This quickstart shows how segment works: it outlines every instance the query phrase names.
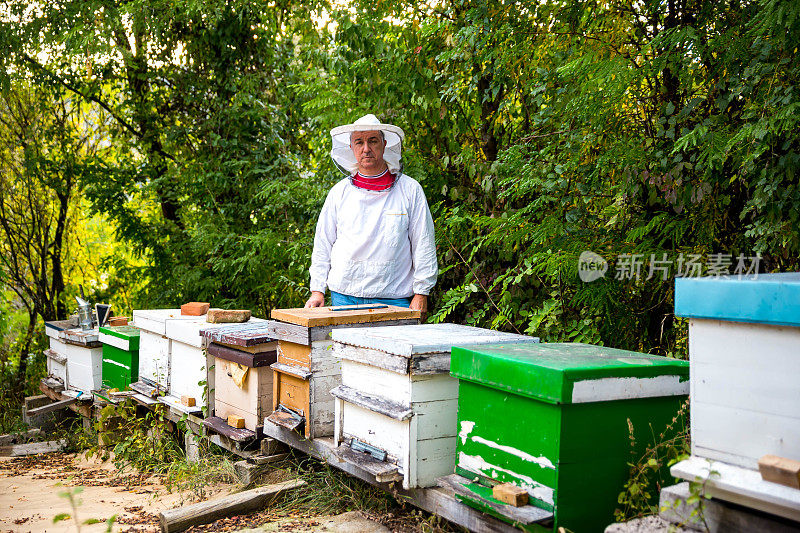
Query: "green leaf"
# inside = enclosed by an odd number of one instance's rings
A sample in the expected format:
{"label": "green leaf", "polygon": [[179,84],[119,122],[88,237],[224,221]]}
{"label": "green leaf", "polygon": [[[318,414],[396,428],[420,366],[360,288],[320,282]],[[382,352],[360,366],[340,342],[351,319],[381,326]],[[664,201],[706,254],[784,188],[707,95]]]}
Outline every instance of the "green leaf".
{"label": "green leaf", "polygon": [[53,519],[53,523],[56,523],[61,521],[70,519],[71,515],[67,513],[61,513],[56,515]]}

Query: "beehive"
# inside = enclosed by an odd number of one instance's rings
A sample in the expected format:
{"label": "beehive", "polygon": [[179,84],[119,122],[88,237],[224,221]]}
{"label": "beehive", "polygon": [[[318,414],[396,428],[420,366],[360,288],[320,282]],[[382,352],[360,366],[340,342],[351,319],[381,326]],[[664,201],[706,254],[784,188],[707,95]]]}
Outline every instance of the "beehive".
{"label": "beehive", "polygon": [[[687,362],[628,351],[582,344],[526,344],[459,346],[452,351],[451,372],[459,381],[457,457],[456,474],[443,479],[466,503],[506,521],[517,522],[533,531],[543,531],[537,523],[552,514],[547,531],[562,527],[575,532],[601,531],[613,521],[618,498],[630,473],[629,460],[641,457],[655,435],[664,431],[686,399],[689,389],[689,370]],[[530,507],[514,508],[492,498],[492,486],[510,482],[528,491]],[[532,517],[530,521],[523,519],[526,512]]]}
{"label": "beehive", "polygon": [[157,385],[159,389],[165,392],[169,390],[170,366],[170,355],[171,343],[166,334],[167,320],[197,320],[196,316],[182,316],[180,309],[152,309],[150,310],[133,310],[133,324],[140,329],[139,378],[152,385]]}
{"label": "beehive", "polygon": [[100,389],[102,377],[102,345],[99,341],[99,333],[97,329],[85,331],[78,327],[73,326],[71,321],[46,322],[46,332],[50,340],[50,349],[47,353],[49,372],[55,377],[65,380],[65,388],[87,392]]}
{"label": "beehive", "polygon": [[244,428],[257,433],[265,417],[273,411],[273,372],[269,365],[277,361],[277,343],[269,334],[264,322],[252,324],[234,324],[203,331],[203,335],[210,343],[207,348],[209,355],[214,356],[214,415],[225,421],[229,415],[235,415],[244,419]]}
{"label": "beehive", "polygon": [[[211,371],[215,357],[206,350],[209,343],[208,337],[203,336],[202,332],[210,332],[216,329],[226,327],[230,324],[213,324],[207,322],[205,316],[195,316],[188,319],[175,320],[167,319],[165,328],[166,336],[170,341],[170,354],[169,397],[162,399],[167,403],[177,405],[183,396],[195,398],[195,410],[209,407],[209,412],[214,412],[215,392],[215,372]],[[244,324],[250,325],[264,323],[263,319],[253,318]]]}
{"label": "beehive", "polygon": [[453,324],[432,324],[336,330],[332,334],[334,341],[333,356],[342,360],[342,384],[332,392],[337,399],[335,410],[335,442],[342,457],[374,473],[378,481],[401,479],[405,489],[434,486],[438,477],[453,472],[455,460],[458,383],[449,373],[451,346],[467,343],[539,342],[536,338]]}
{"label": "beehive", "polygon": [[99,340],[103,343],[102,376],[102,385],[106,388],[115,388],[119,390],[126,390],[131,383],[138,381],[139,355],[139,329],[133,326],[118,326],[114,327],[99,327]]}
{"label": "beehive", "polygon": [[691,363],[691,427],[692,457],[673,466],[672,472],[675,476],[693,481],[701,479],[708,495],[800,522],[800,490],[763,480],[758,470],[758,460],[766,454],[800,461],[800,301],[800,272],[734,277],[682,278],[676,279],[675,298],[675,315],[689,318],[689,350]]}
{"label": "beehive", "polygon": [[800,274],[763,274],[755,278],[680,278],[676,280],[675,314],[689,318],[689,350],[692,363],[691,384],[691,416],[692,454],[755,470],[760,456],[770,454],[800,461],[800,319]]}
{"label": "beehive", "polygon": [[341,366],[338,360],[332,356],[329,335],[332,330],[368,323],[374,325],[417,324],[421,313],[406,308],[377,304],[357,306],[322,307],[307,309],[273,309],[270,330],[273,337],[278,339],[278,361],[271,366],[275,373],[273,379],[273,412],[264,422],[302,431],[307,439],[333,435],[334,425],[334,399],[330,392],[341,382]]}

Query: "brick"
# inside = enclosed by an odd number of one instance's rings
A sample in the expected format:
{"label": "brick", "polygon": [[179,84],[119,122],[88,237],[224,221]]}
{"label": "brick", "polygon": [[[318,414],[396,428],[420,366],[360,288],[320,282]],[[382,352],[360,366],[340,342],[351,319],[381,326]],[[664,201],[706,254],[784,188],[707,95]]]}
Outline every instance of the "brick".
{"label": "brick", "polygon": [[196,406],[196,401],[194,397],[190,397],[185,395],[181,397],[181,404],[185,406],[192,407]]}
{"label": "brick", "polygon": [[205,302],[190,302],[185,304],[181,305],[181,314],[189,316],[201,316],[207,313],[210,307],[210,304]]}
{"label": "brick", "polygon": [[758,463],[761,476],[763,480],[783,485],[797,489],[800,489],[800,461],[794,460],[773,455],[765,455],[759,459]]}
{"label": "brick", "polygon": [[206,320],[210,323],[240,323],[247,322],[251,316],[251,310],[232,310],[212,309],[208,311]]}
{"label": "brick", "polygon": [[227,424],[232,427],[238,429],[242,429],[245,425],[245,421],[242,417],[235,415],[229,415],[227,418]]}
{"label": "brick", "polygon": [[528,494],[526,490],[511,483],[503,483],[493,487],[493,497],[502,502],[517,507],[528,504]]}

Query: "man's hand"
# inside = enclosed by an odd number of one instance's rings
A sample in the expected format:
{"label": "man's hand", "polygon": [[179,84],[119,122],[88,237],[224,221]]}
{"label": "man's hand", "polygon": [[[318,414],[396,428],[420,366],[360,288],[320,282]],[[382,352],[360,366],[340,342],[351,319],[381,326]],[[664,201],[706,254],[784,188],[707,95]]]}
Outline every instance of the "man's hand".
{"label": "man's hand", "polygon": [[413,310],[417,310],[422,311],[423,314],[428,312],[427,295],[414,294],[409,306]]}
{"label": "man's hand", "polygon": [[324,293],[317,291],[312,291],[311,296],[305,304],[305,308],[309,308],[320,307],[324,305]]}

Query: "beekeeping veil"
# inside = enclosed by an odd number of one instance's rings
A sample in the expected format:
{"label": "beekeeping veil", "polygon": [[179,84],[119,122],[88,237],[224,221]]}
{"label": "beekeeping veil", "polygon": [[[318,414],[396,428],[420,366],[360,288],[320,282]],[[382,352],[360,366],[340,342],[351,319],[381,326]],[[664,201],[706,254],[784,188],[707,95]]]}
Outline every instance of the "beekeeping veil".
{"label": "beekeeping veil", "polygon": [[394,174],[401,174],[403,169],[402,156],[402,142],[404,138],[404,133],[402,129],[394,125],[381,123],[374,114],[369,114],[357,119],[354,123],[340,126],[331,130],[332,143],[331,156],[337,167],[344,173],[351,176],[358,170],[357,161],[350,147],[350,133],[358,131],[382,131],[386,142],[386,146],[383,157],[390,171]]}

